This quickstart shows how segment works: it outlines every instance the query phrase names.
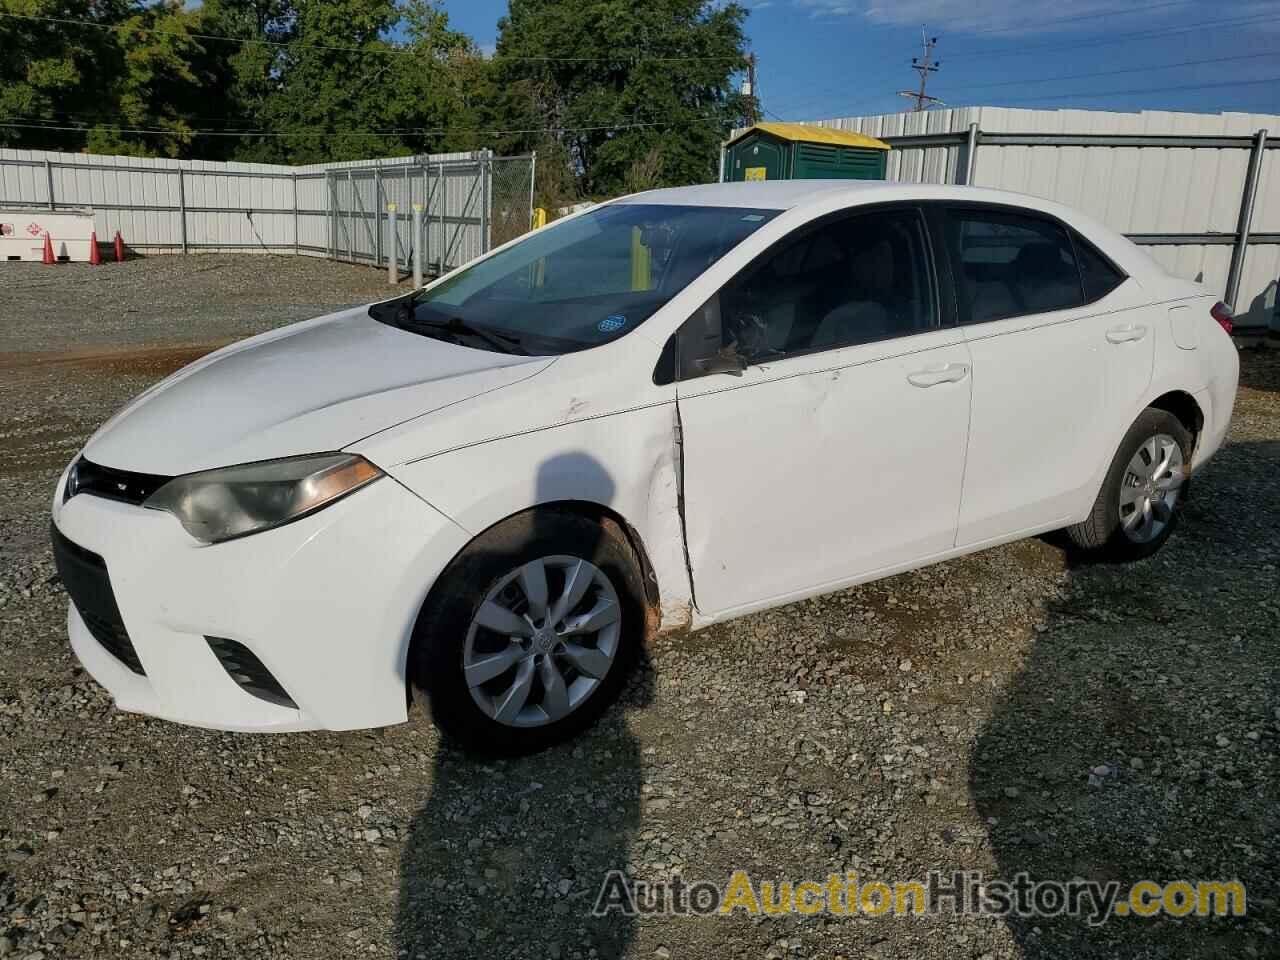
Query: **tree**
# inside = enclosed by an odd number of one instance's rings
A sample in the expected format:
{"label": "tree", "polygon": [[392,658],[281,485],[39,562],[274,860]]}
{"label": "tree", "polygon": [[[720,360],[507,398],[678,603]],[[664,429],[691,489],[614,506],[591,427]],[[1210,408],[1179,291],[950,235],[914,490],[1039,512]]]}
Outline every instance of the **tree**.
{"label": "tree", "polygon": [[[468,37],[449,28],[447,16],[435,3],[413,0],[401,7],[392,0],[297,0],[291,41],[280,53],[274,90],[267,96],[261,112],[266,127],[279,134],[271,144],[262,144],[257,158],[303,163],[401,155],[441,148],[450,143],[450,130],[466,126],[465,89],[457,80],[458,63],[475,54]],[[405,34],[404,43],[387,40],[393,31]]]}
{"label": "tree", "polygon": [[[203,40],[193,68],[207,79],[207,89],[210,93],[201,112],[202,126],[228,130],[260,131],[265,121],[266,104],[277,87],[282,45],[293,39],[294,12],[291,0],[204,0],[199,9],[202,15],[201,33],[211,36],[234,38],[225,40]],[[237,137],[204,137],[200,143],[200,156],[209,159],[263,160],[278,155],[277,146],[270,138],[257,133]]]}
{"label": "tree", "polygon": [[193,112],[203,100],[201,79],[192,67],[192,59],[200,47],[192,34],[199,26],[200,12],[186,9],[179,0],[170,1],[136,9],[118,23],[112,32],[118,44],[119,71],[94,78],[106,94],[103,99],[112,104],[114,116],[104,116],[94,123],[86,138],[89,152],[149,156],[189,156],[193,140]]}
{"label": "tree", "polygon": [[742,97],[734,90],[733,77],[745,67],[744,9],[734,2],[722,6],[709,0],[652,0],[640,5],[622,0],[511,0],[509,15],[499,22],[499,36],[493,68],[499,93],[494,107],[504,129],[519,131],[505,138],[504,147],[531,150],[549,135],[567,150],[585,193],[603,195],[619,192],[630,183],[683,184],[713,179],[718,145],[743,113]]}
{"label": "tree", "polygon": [[511,0],[494,59],[485,59],[467,36],[453,29],[437,0],[96,0],[0,0],[0,46],[9,56],[0,93],[0,115],[21,126],[0,126],[0,145],[147,155],[305,163],[453,150],[493,149],[501,154],[539,150],[537,195],[546,201],[708,179],[714,175],[716,147],[744,110],[732,78],[745,65],[742,6],[706,0]]}
{"label": "tree", "polygon": [[103,26],[118,23],[128,11],[128,1],[102,2],[95,0],[0,0],[0,41],[0,50],[5,51],[4,82],[0,84],[0,116],[11,117],[40,129],[0,126],[0,146],[48,149],[76,149],[83,141],[83,135],[71,130],[55,129],[105,119],[102,114],[113,107],[105,103],[97,86],[99,78],[122,66],[114,32],[98,27],[71,27],[38,18],[84,19]]}

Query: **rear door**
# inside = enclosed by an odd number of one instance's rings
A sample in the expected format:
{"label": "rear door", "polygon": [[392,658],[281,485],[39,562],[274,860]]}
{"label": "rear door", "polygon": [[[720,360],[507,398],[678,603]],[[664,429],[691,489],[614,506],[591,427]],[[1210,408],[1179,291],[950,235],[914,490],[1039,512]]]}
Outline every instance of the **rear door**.
{"label": "rear door", "polygon": [[952,263],[959,314],[973,362],[972,418],[956,543],[961,547],[1072,522],[1085,498],[1092,499],[1100,435],[1109,433],[1104,349],[1109,345],[1097,328],[1096,311],[1087,301],[1069,230],[1055,219],[1019,208],[967,204],[949,205],[937,211]]}
{"label": "rear door", "polygon": [[[1090,314],[1088,321],[1090,339],[1098,344],[1104,359],[1104,378],[1107,410],[1123,418],[1125,411],[1134,412],[1146,396],[1152,378],[1157,334],[1165,318],[1165,306],[1147,304],[1122,270],[1075,230],[1071,234]],[[1109,459],[1115,451],[1104,448],[1100,454]],[[1127,429],[1128,423],[1114,423],[1115,429]]]}
{"label": "rear door", "polygon": [[[919,210],[909,207],[831,217],[782,241],[722,288],[677,334],[678,406],[683,438],[685,526],[696,601],[703,614],[721,615],[819,591],[948,550],[954,541],[969,414],[969,358],[963,335],[941,311],[925,223]],[[745,370],[733,367],[738,355],[745,357]]]}

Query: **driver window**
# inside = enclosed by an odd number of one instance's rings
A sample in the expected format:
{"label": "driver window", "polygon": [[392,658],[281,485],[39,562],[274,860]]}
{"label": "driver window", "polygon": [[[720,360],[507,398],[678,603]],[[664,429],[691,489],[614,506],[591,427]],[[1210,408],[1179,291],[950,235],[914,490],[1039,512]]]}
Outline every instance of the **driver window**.
{"label": "driver window", "polygon": [[[718,294],[720,349],[737,353],[749,363],[925,332],[936,325],[936,308],[922,217],[916,210],[890,210],[858,214],[832,221],[783,242],[727,284]],[[706,307],[695,318],[705,344]]]}

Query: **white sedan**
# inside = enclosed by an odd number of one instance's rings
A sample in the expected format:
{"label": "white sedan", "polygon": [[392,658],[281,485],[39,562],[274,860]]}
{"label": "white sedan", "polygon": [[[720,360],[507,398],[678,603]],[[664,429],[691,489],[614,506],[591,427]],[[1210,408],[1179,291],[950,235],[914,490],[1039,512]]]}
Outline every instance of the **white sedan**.
{"label": "white sedan", "polygon": [[652,191],[604,204],[520,239],[410,295],[279,329],[217,351],[151,388],[100,429],[59,480],[53,507],[55,556],[70,597],[69,632],[76,655],[122,708],[207,727],[252,731],[361,728],[403,722],[416,698],[455,741],[483,750],[534,750],[588,725],[614,698],[641,643],[657,632],[713,623],[1063,527],[1082,549],[1120,560],[1149,556],[1171,535],[1188,479],[1223,443],[1239,373],[1227,309],[1201,285],[1171,277],[1131,243],[1082,215],[1047,201],[985,189],[795,180]]}

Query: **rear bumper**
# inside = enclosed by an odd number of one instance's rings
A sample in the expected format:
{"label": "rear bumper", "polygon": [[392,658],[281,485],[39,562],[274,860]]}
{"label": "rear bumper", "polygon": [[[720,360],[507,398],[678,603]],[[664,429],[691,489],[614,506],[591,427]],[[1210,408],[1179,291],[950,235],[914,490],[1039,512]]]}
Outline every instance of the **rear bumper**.
{"label": "rear bumper", "polygon": [[[468,534],[389,477],[307,518],[270,531],[215,545],[198,544],[169,514],[82,494],[55,508],[55,526],[68,540],[104,560],[118,612],[143,672],[135,672],[98,640],[73,603],[67,617],[72,647],[87,671],[110,692],[120,709],[215,729],[274,732],[314,729],[356,729],[406,720],[405,658],[416,614],[433,580],[468,539]],[[297,709],[249,693],[220,662],[205,637],[227,638],[248,648],[287,692]]]}
{"label": "rear bumper", "polygon": [[1212,368],[1207,387],[1194,395],[1204,417],[1204,424],[1192,461],[1193,471],[1198,470],[1218,451],[1225,441],[1229,429],[1238,387],[1239,373],[1239,354],[1229,337],[1219,336],[1212,344],[1213,353]]}

